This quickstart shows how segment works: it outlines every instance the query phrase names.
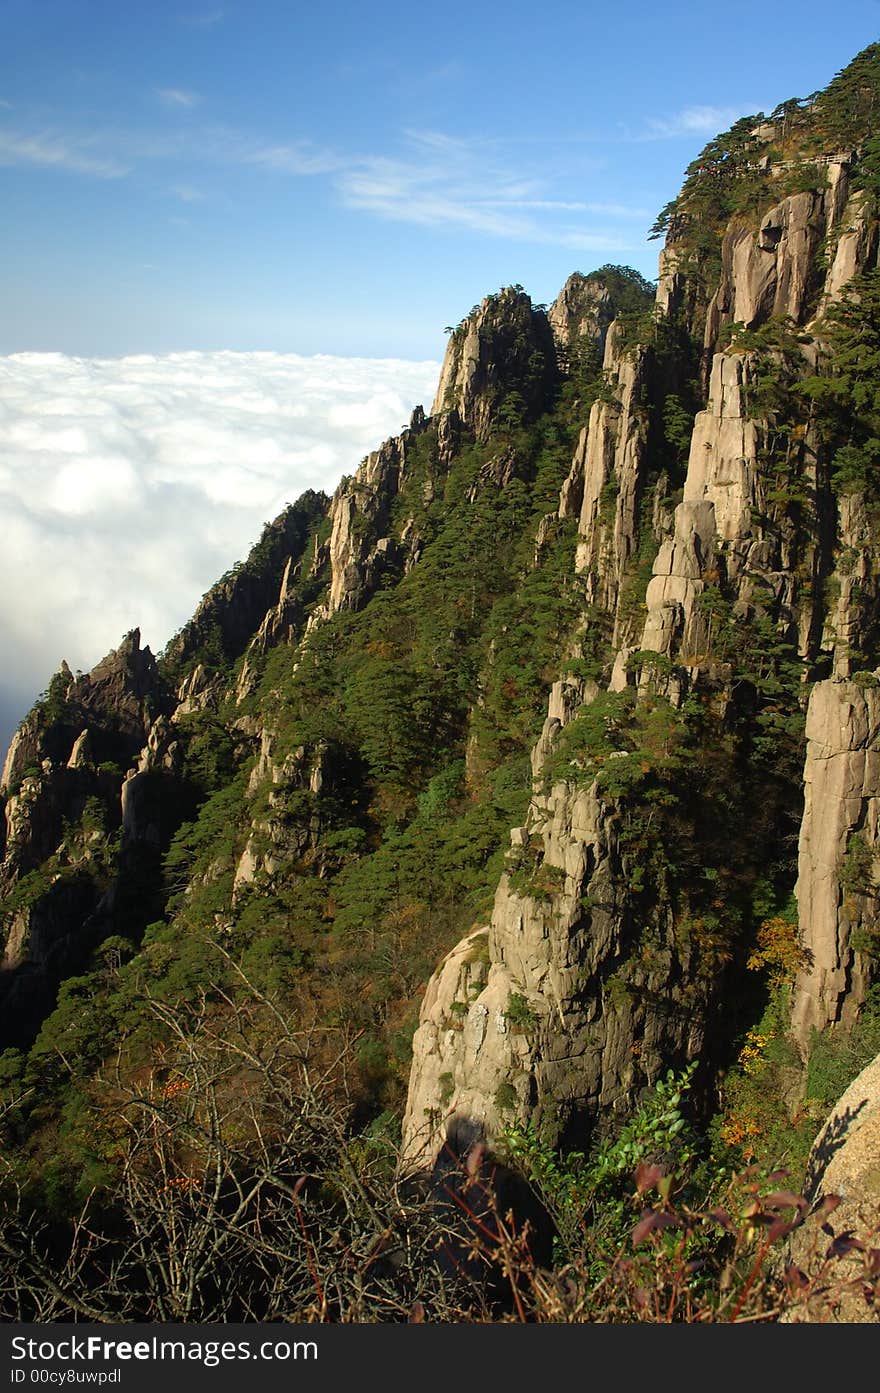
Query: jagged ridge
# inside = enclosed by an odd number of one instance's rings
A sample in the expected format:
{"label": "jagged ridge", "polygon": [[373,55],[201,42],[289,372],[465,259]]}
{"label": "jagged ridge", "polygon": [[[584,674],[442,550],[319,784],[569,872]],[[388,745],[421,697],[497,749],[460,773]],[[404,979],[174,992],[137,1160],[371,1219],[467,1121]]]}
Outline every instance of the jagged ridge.
{"label": "jagged ridge", "polygon": [[[869,139],[813,158],[790,192],[791,160],[773,155],[784,113],[744,140],[727,185],[749,184],[746,206],[693,241],[694,183],[672,217],[653,309],[633,273],[573,275],[547,314],[515,286],[483,301],[451,335],[433,411],[370,455],[330,500],[305,498],[268,529],[256,559],[215,588],[157,666],[129,645],[85,679],[62,678],[25,723],[6,762],[7,992],[32,1001],[9,1038],[26,1044],[68,972],[88,968],[93,1014],[144,981],[178,996],[196,990],[208,940],[229,948],[301,1000],[369,1030],[361,1083],[366,1107],[399,1102],[389,1041],[403,1027],[424,966],[467,929],[426,992],[404,1127],[411,1152],[435,1151],[447,1116],[462,1110],[497,1137],[512,1120],[531,1118],[568,1141],[630,1104],[667,1065],[700,1057],[706,1098],[749,1013],[746,966],[760,924],[797,886],[805,966],[793,1004],[797,1035],[855,1013],[871,982],[877,738],[871,691],[878,599],[873,494],[859,472],[871,431],[844,447],[832,407],[842,359],[827,317],[877,265],[877,221]],[[110,987],[92,965],[95,942],[117,934],[131,959]],[[841,772],[834,800],[802,799],[804,709],[809,698],[806,786],[819,788],[819,760]],[[86,837],[64,833],[65,818],[82,828],[89,798],[102,816]],[[516,818],[511,857],[499,878],[499,830]],[[136,913],[122,891],[141,876],[153,887]],[[524,760],[548,686],[550,706],[528,770]],[[716,1023],[731,997],[744,1000],[744,1015]],[[57,1041],[63,1013],[43,1029],[44,1053]],[[80,1037],[86,1074],[102,1051]],[[799,866],[791,829],[803,811]],[[497,881],[490,926],[479,914]],[[65,943],[60,959],[38,945]]]}

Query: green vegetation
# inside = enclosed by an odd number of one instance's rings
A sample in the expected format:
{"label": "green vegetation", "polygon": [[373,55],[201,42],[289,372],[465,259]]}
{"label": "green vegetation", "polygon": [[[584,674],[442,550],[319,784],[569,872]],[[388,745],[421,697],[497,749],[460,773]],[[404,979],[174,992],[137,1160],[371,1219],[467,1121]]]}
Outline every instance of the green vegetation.
{"label": "green vegetation", "polygon": [[58,670],[53,676],[46,691],[37,698],[35,705],[35,715],[42,721],[51,726],[63,721],[67,712],[67,692],[71,677],[62,670]]}
{"label": "green vegetation", "polygon": [[[575,430],[560,407],[534,420],[510,407],[484,445],[466,440],[449,463],[439,460],[436,430],[411,438],[406,487],[391,504],[391,529],[416,528],[421,539],[420,563],[405,574],[393,565],[365,609],[341,612],[314,629],[301,647],[281,642],[247,654],[249,689],[240,703],[231,692],[242,671],[239,632],[218,599],[225,592],[275,600],[285,549],[294,545],[307,559],[289,585],[290,608],[302,628],[327,580],[314,540],[327,532],[309,496],[268,528],[249,559],[209,593],[200,620],[171,643],[162,662],[164,678],[176,684],[200,662],[220,678],[214,697],[176,721],[179,768],[138,777],[160,840],[150,852],[131,846],[113,915],[82,955],[23,1063],[29,1088],[20,1137],[25,1167],[54,1204],[72,1204],[107,1166],[102,1124],[86,1129],[81,1119],[101,1095],[95,1081],[111,1049],[128,1075],[146,1066],[162,1033],[149,1004],[236,1000],[241,970],[257,990],[278,992],[319,1025],[359,1035],[350,1088],[366,1118],[401,1107],[418,1001],[435,961],[490,907],[511,825],[523,818],[530,791],[528,752],[543,720],[548,684],[557,676],[557,656],[580,613],[580,588],[573,574],[573,523],[551,525],[536,555],[535,536],[540,520],[553,511],[570,462]],[[23,882],[7,911],[46,898],[52,867]],[[271,760],[262,769],[248,722],[255,715],[271,729]],[[76,822],[84,837],[99,827],[101,810],[91,802]],[[109,972],[102,939],[130,944]]]}
{"label": "green vegetation", "polygon": [[838,496],[860,493],[875,510],[880,499],[877,481],[880,476],[880,303],[880,271],[874,270],[855,277],[845,288],[839,300],[827,309],[819,330],[827,353],[824,370],[803,384],[803,389],[815,408],[831,457],[831,484]]}
{"label": "green vegetation", "polygon": [[717,1151],[730,1164],[755,1164],[767,1172],[784,1165],[797,1186],[803,1183],[809,1151],[823,1122],[850,1082],[880,1053],[880,998],[876,987],[872,988],[857,1020],[848,1027],[837,1025],[824,1032],[814,1032],[805,1068],[789,1037],[791,979],[787,975],[772,986],[766,1006],[756,1024],[743,1033],[734,1066],[723,1081],[723,1111],[713,1119],[711,1130]]}
{"label": "green vegetation", "polygon": [[[136,1077],[108,1079],[115,1103],[103,1136],[92,1141],[105,1160],[90,1176],[95,1186],[74,1219],[40,1210],[7,1172],[0,1183],[4,1212],[0,1307],[6,1319],[40,1323],[64,1321],[253,1322],[491,1321],[502,1316],[528,1323],[769,1321],[788,1309],[797,1319],[811,1297],[852,1292],[870,1309],[876,1275],[870,1253],[853,1274],[837,1263],[854,1245],[834,1243],[817,1275],[789,1278],[772,1259],[772,1248],[804,1221],[807,1202],[779,1185],[780,1173],[763,1178],[721,1170],[702,1150],[687,1113],[692,1070],[660,1079],[631,1120],[592,1155],[557,1156],[526,1127],[507,1131],[507,1156],[528,1178],[556,1223],[556,1258],[551,1271],[538,1268],[527,1235],[492,1184],[495,1165],[470,1152],[459,1176],[449,1172],[439,1195],[399,1177],[395,1119],[383,1112],[367,1126],[357,1126],[346,1101],[322,1082],[324,1060],[345,1078],[357,1064],[334,1032],[304,1031],[263,994],[248,988],[230,1012],[201,1003],[187,1010],[152,1007],[164,1041]],[[8,1133],[28,1099],[18,1060],[0,1055],[0,1104]],[[502,1085],[495,1100],[502,1109],[515,1104],[513,1087]],[[479,1258],[473,1272],[448,1258],[464,1252]],[[67,1119],[84,1132],[92,1120],[81,1108]],[[461,1208],[449,1209],[450,1186],[461,1192]],[[834,1207],[822,1205],[816,1224]]]}
{"label": "green vegetation", "polygon": [[[591,1263],[597,1267],[609,1264],[625,1242],[632,1227],[632,1178],[640,1165],[663,1162],[678,1189],[694,1182],[698,1152],[697,1135],[683,1108],[683,1100],[692,1083],[695,1065],[677,1074],[671,1070],[654,1087],[648,1097],[617,1134],[602,1141],[590,1155],[572,1148],[563,1156],[539,1138],[532,1123],[508,1127],[504,1137],[505,1152],[527,1175],[550,1212],[556,1228],[556,1257],[560,1265],[583,1259],[589,1246]],[[697,1183],[707,1183],[703,1166]]]}
{"label": "green vegetation", "polygon": [[510,997],[504,1012],[505,1018],[510,1028],[516,1031],[528,1032],[536,1023],[537,1017],[535,1012],[526,999],[519,993],[513,992]]}
{"label": "green vegetation", "polygon": [[870,989],[858,1020],[848,1028],[834,1027],[826,1032],[815,1032],[811,1043],[806,1082],[806,1098],[822,1120],[841,1096],[850,1082],[880,1054],[880,989],[876,985]]}

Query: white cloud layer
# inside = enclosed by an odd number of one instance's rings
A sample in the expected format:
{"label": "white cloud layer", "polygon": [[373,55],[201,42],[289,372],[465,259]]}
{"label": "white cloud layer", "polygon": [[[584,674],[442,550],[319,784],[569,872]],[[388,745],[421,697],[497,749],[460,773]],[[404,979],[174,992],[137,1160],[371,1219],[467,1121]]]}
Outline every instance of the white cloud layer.
{"label": "white cloud layer", "polygon": [[0,561],[0,742],[4,747],[14,726],[61,662],[87,670],[137,624],[155,652],[190,615],[205,590],[256,541],[263,525],[307,488],[332,490],[342,474],[353,470],[364,455],[405,424],[415,403],[432,401],[439,363],[235,352],[189,353],[104,360],[24,353],[0,358],[0,502],[4,535]]}

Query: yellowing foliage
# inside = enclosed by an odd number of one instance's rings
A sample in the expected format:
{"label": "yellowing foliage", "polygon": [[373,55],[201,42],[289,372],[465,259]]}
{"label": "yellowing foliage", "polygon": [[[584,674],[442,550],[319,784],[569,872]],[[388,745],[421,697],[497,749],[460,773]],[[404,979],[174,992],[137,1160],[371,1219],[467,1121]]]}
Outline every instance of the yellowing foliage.
{"label": "yellowing foliage", "polygon": [[757,971],[769,968],[771,985],[775,986],[792,979],[799,970],[807,965],[807,955],[800,943],[797,926],[782,916],[774,916],[762,922],[758,931],[756,949],[747,960],[747,968]]}

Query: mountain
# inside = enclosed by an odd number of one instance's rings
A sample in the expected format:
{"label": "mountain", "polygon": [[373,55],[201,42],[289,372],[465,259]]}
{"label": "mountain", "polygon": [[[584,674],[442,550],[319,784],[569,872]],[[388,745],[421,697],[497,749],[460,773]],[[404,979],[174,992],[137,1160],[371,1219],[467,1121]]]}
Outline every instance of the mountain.
{"label": "mountain", "polygon": [[30,1183],[62,1207],[110,1180],[124,1153],[111,1100],[141,1076],[166,1080],[183,1018],[231,1030],[245,1001],[258,999],[265,1033],[280,1002],[305,1036],[358,1136],[402,1128],[403,1156],[414,1165],[434,1163],[452,1117],[491,1144],[572,1155],[609,1145],[664,1078],[686,1079],[700,1128],[745,1161],[805,1163],[810,1141],[842,1089],[880,1049],[878,861],[880,806],[880,141],[872,134],[880,89],[880,46],[871,46],[822,92],[740,121],[706,147],[654,228],[665,239],[656,291],[627,267],[573,274],[548,310],[515,285],[485,297],[450,334],[435,401],[342,481],[331,499],[308,493],[267,528],[247,560],[208,592],[191,621],[155,659],[134,631],[89,675],[61,667],[13,740],[3,770],[2,898],[6,940],[0,988],[9,1143]]}

